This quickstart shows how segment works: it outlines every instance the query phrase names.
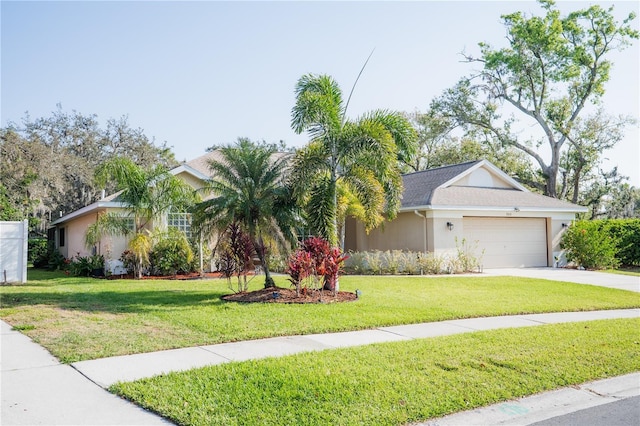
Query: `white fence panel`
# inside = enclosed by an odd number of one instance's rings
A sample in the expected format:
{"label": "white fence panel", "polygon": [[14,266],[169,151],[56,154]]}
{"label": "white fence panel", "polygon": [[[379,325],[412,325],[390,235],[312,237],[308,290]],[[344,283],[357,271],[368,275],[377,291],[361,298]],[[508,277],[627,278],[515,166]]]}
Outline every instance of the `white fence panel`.
{"label": "white fence panel", "polygon": [[13,283],[15,282],[26,283],[27,279],[28,243],[28,220],[19,222],[17,221],[6,221],[0,222],[0,283]]}

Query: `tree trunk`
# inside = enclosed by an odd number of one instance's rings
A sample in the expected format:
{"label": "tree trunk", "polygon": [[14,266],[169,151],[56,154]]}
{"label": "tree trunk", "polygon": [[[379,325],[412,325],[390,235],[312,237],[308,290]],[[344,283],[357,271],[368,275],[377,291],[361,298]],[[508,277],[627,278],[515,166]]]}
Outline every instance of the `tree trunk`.
{"label": "tree trunk", "polygon": [[544,170],[544,172],[546,179],[546,186],[545,195],[555,198],[558,198],[557,189],[557,177],[559,169],[560,153],[561,144],[555,143],[552,147],[552,156],[550,165]]}
{"label": "tree trunk", "polygon": [[254,249],[259,260],[262,268],[265,274],[265,279],[264,288],[275,287],[275,283],[270,273],[266,260],[264,244],[261,237],[258,239],[252,238]]}

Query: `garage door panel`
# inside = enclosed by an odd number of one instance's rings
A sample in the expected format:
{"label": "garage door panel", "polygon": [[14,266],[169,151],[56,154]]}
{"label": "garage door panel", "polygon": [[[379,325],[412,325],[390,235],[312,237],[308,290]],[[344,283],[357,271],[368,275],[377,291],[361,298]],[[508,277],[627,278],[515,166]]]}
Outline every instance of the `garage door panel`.
{"label": "garage door panel", "polygon": [[476,248],[476,255],[480,256],[482,252],[482,263],[485,268],[510,267],[524,267],[547,266],[547,251],[546,220],[542,218],[491,218],[465,217],[463,221],[464,236],[470,248]]}

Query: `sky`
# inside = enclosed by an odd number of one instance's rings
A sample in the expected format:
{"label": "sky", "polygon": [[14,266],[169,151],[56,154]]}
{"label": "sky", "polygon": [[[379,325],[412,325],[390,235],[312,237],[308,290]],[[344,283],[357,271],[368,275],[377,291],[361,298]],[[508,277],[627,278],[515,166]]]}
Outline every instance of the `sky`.
{"label": "sky", "polygon": [[[308,136],[295,134],[290,126],[295,84],[304,73],[329,74],[337,80],[346,98],[368,56],[374,51],[354,91],[347,115],[353,118],[375,109],[415,112],[427,110],[430,102],[462,77],[472,74],[474,67],[462,61],[461,52],[478,54],[478,42],[485,41],[496,47],[505,46],[505,31],[499,16],[517,11],[542,15],[540,7],[534,1],[501,1],[311,2],[259,1],[255,2],[73,1],[21,2],[1,0],[1,57],[0,114],[2,126],[20,122],[28,111],[31,118],[48,117],[61,103],[63,110],[97,115],[100,122],[126,115],[132,128],[142,128],[147,136],[170,146],[180,162],[204,154],[207,147],[234,143],[239,136],[302,147]],[[611,56],[614,65],[602,105],[609,114],[640,117],[640,42]],[[626,138],[607,154],[607,169],[617,165],[633,186],[640,186],[640,154],[638,125],[627,129]],[[597,3],[607,7],[614,4],[618,20],[639,9],[638,1],[597,2],[559,1],[558,6],[565,12]]]}

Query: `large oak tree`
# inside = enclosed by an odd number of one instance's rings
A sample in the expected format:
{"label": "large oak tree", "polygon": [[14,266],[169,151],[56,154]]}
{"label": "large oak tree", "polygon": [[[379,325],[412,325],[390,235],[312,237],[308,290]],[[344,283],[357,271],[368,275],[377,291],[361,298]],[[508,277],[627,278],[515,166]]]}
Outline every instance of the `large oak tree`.
{"label": "large oak tree", "polygon": [[[495,48],[486,43],[480,43],[480,56],[465,55],[466,61],[481,67],[474,75],[464,78],[433,101],[432,108],[447,117],[466,130],[480,132],[506,146],[511,146],[527,154],[539,167],[543,183],[540,187],[547,196],[558,197],[563,193],[559,179],[562,156],[568,145],[584,150],[571,138],[588,103],[597,103],[605,92],[605,85],[609,78],[612,65],[609,54],[615,50],[622,50],[638,37],[638,32],[629,24],[636,16],[632,13],[620,23],[613,17],[613,7],[605,9],[597,4],[562,16],[552,0],[539,0],[546,13],[544,16],[527,16],[521,12],[502,16],[507,33],[507,47]],[[524,125],[538,132],[525,141],[519,131]],[[550,155],[545,155],[539,148],[543,145],[547,146]],[[537,182],[525,182],[535,186]]]}

